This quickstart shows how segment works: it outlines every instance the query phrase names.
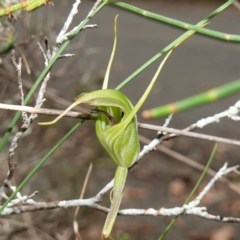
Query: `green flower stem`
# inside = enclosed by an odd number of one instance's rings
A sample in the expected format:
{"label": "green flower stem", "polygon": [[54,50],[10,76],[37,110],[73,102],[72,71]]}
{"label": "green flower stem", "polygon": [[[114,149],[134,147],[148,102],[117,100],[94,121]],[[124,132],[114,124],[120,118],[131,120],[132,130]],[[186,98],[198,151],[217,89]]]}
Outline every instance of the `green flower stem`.
{"label": "green flower stem", "polygon": [[[204,170],[201,175],[193,189],[184,203],[184,204],[188,204],[193,196],[196,192],[200,185],[208,170],[212,162],[216,152],[218,146],[219,145],[215,144],[210,157],[204,169]],[[176,221],[178,217],[177,215],[170,223],[164,231],[162,235],[157,239],[159,240],[163,240],[163,239],[170,230],[172,226],[173,226]]]}
{"label": "green flower stem", "polygon": [[[107,1],[114,6],[115,6],[134,13],[141,16],[155,20],[159,22],[160,21],[169,25],[170,25],[187,30],[194,30],[199,33],[210,37],[225,41],[240,42],[240,35],[230,34],[225,33],[208,29],[206,28],[201,28],[197,26],[184,22],[171,18],[165,16],[150,12],[140,8],[134,6],[123,2]],[[235,1],[234,0],[230,1],[228,1],[232,3],[231,4]]]}
{"label": "green flower stem", "polygon": [[[120,84],[114,89],[118,90],[120,89],[124,86],[135,77],[140,73],[146,68],[159,58],[165,53],[175,46],[178,42],[180,42],[189,35],[189,33],[195,32],[193,30],[189,30],[183,34],[163,49],[149,60],[134,72]],[[228,7],[236,0],[229,0],[218,8],[205,18],[196,24],[195,26],[199,27],[206,23],[211,19]]]}
{"label": "green flower stem", "polygon": [[[72,37],[65,41],[59,49],[56,54],[53,58],[49,63],[47,67],[45,68],[36,81],[28,94],[25,99],[24,104],[26,105],[32,96],[35,91],[42,81],[45,76],[49,71],[57,59],[64,50],[75,36],[77,35],[89,20],[103,8],[105,4],[107,3],[103,2],[94,10],[92,14],[85,19],[79,26],[73,34]],[[1,144],[0,145],[0,153],[1,153],[5,145],[12,130],[15,125],[21,114],[20,112],[17,112],[15,116],[10,124],[8,129],[2,140]]]}
{"label": "green flower stem", "polygon": [[239,79],[232,82],[213,89],[206,91],[206,92],[195,95],[182,100],[174,102],[158,107],[147,110],[142,111],[142,117],[146,119],[156,118],[166,116],[172,113],[180,112],[201,105],[212,102],[225,97],[231,95],[240,91],[240,79]]}
{"label": "green flower stem", "polygon": [[[109,236],[113,227],[121,202],[123,194],[125,183],[127,177],[128,169],[120,166],[118,166],[115,174],[114,181],[113,192],[111,200],[112,203],[103,228],[102,233],[103,236],[102,239],[108,239]],[[106,238],[104,237],[107,236]]]}

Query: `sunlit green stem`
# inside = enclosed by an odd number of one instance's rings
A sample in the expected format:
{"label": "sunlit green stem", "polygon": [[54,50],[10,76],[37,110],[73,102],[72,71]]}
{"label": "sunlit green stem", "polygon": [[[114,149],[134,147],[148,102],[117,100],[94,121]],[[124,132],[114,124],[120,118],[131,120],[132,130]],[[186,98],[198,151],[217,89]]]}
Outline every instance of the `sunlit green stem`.
{"label": "sunlit green stem", "polygon": [[127,175],[128,169],[120,166],[118,166],[115,174],[114,181],[113,194],[111,199],[111,203],[112,203],[108,214],[103,228],[102,235],[103,235],[102,239],[106,239],[108,238],[110,234],[116,218],[120,206],[124,188],[125,183]]}
{"label": "sunlit green stem", "polygon": [[195,95],[182,100],[178,101],[158,107],[147,110],[142,111],[142,117],[148,119],[152,118],[156,118],[166,116],[172,113],[180,112],[186,110],[205,104],[212,102],[225,97],[231,95],[240,91],[240,79],[237,80],[232,82],[224,85],[217,88],[212,89],[200,94]]}
{"label": "sunlit green stem", "polygon": [[45,4],[52,2],[49,0],[27,0],[25,1],[21,1],[20,3],[10,6],[5,6],[5,8],[0,10],[0,16],[3,16],[8,15],[16,11],[22,10],[23,9],[27,11],[31,11],[36,9],[36,8],[40,7]]}
{"label": "sunlit green stem", "polygon": [[[221,40],[226,41],[240,42],[240,35],[230,34],[225,33],[218,31],[208,29],[204,28],[201,28],[197,26],[168,17],[148,11],[123,2],[113,1],[109,1],[105,0],[115,6],[137,14],[141,16],[161,22],[180,28],[187,30],[194,30],[199,33],[204,35],[207,36]],[[235,1],[234,0],[230,1],[228,1],[232,3],[231,4]]]}

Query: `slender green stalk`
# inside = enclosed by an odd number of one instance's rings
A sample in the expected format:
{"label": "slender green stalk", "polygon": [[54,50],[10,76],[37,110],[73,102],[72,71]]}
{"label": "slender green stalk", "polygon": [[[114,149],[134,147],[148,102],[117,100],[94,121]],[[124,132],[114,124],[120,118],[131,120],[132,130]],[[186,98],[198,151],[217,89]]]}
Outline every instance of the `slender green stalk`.
{"label": "slender green stalk", "polygon": [[[107,4],[103,2],[95,9],[91,15],[82,22],[74,33],[73,36],[62,45],[54,57],[50,62],[49,64],[43,71],[33,86],[26,98],[24,103],[27,104],[27,103],[32,95],[35,91],[38,86],[41,82],[44,77],[51,68],[58,57],[63,51],[71,41],[79,32],[86,23]],[[36,172],[46,161],[52,154],[69,136],[81,125],[83,121],[81,121],[76,125],[58,142],[52,149],[40,162],[30,173],[19,186],[16,190],[8,199],[0,209],[0,213],[2,212],[7,205],[26,184]],[[5,135],[0,146],[0,152],[1,152],[11,132],[13,127],[16,123],[20,115],[19,111],[15,116],[10,125],[8,131]]]}
{"label": "slender green stalk", "polygon": [[207,91],[190,97],[184,99],[179,101],[174,102],[158,107],[142,111],[142,117],[146,119],[156,118],[166,116],[172,113],[180,112],[201,105],[209,103],[228,96],[238,92],[240,91],[240,79],[239,79],[232,82],[213,89]]}
{"label": "slender green stalk", "polygon": [[[92,14],[85,19],[79,26],[74,33],[71,38],[64,42],[48,65],[43,71],[38,78],[29,92],[25,99],[24,104],[26,105],[39,85],[42,81],[45,76],[49,71],[59,56],[61,54],[71,41],[81,30],[89,20],[103,8],[106,4],[107,3],[103,2],[94,10]],[[12,130],[21,114],[19,111],[15,116],[10,124],[8,129],[2,140],[1,144],[0,145],[0,153],[1,153],[5,145]]]}
{"label": "slender green stalk", "polygon": [[[118,90],[122,88],[124,86],[131,80],[135,77],[146,68],[159,58],[165,53],[175,46],[178,42],[180,42],[190,33],[194,32],[194,30],[189,30],[183,34],[163,49],[149,60],[134,72],[126,79],[120,84],[116,87],[116,90]],[[218,8],[205,18],[196,24],[195,26],[199,27],[208,22],[214,17],[232,4],[235,0],[229,0]]]}
{"label": "slender green stalk", "polygon": [[[184,204],[188,204],[193,196],[196,192],[200,185],[208,170],[212,162],[216,152],[218,146],[219,145],[215,144],[210,157],[205,167],[203,172],[202,173],[195,186],[189,195]],[[170,230],[172,226],[173,226],[176,221],[178,217],[177,215],[170,223],[159,238],[157,239],[159,240],[163,240],[163,239]]]}
{"label": "slender green stalk", "polygon": [[51,3],[51,1],[49,0],[27,0],[25,1],[21,1],[20,3],[10,6],[5,6],[5,8],[1,9],[0,10],[0,17],[3,16],[9,15],[16,11],[22,10],[22,9],[27,11],[31,11],[47,3]]}
{"label": "slender green stalk", "polygon": [[77,128],[81,126],[81,125],[84,121],[85,120],[81,120],[56,144],[47,154],[35,167],[21,183],[17,188],[15,192],[13,193],[12,194],[8,199],[2,206],[0,209],[0,213],[2,212],[7,205],[25,185],[32,177],[40,168],[49,158],[67,139],[69,137],[75,132]]}
{"label": "slender green stalk", "polygon": [[[145,10],[123,2],[110,1],[106,0],[105,1],[117,7],[137,14],[138,15],[148,18],[153,20],[160,21],[169,25],[170,25],[187,30],[195,30],[197,33],[214,38],[225,41],[240,42],[240,35],[230,34],[225,33],[218,31],[212,30],[205,28],[201,28],[197,26],[171,18],[158,14],[150,12]],[[229,1],[231,4],[236,1],[235,0]]]}

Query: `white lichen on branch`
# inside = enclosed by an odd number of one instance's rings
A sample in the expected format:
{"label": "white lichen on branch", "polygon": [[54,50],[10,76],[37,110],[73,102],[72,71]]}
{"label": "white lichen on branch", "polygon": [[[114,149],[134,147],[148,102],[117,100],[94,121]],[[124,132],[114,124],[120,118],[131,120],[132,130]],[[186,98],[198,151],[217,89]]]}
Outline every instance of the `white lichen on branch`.
{"label": "white lichen on branch", "polygon": [[[211,180],[203,190],[199,194],[195,199],[187,204],[185,204],[181,207],[167,208],[153,209],[155,208],[141,209],[127,209],[119,210],[118,214],[128,216],[132,215],[137,216],[154,216],[152,217],[161,216],[168,216],[191,215],[196,216],[210,220],[232,223],[235,222],[240,222],[240,218],[230,217],[215,215],[211,214],[207,212],[207,208],[203,206],[199,207],[202,199],[220,178],[229,173],[233,172],[240,175],[239,169],[238,171],[239,165],[227,168],[227,162],[224,165]],[[20,200],[13,200],[4,210],[1,214],[2,215],[20,214],[21,213],[34,211],[55,209],[58,208],[69,208],[74,207],[83,206],[99,210],[107,213],[109,209],[99,204],[102,200],[103,195],[105,195],[112,187],[112,182],[110,182],[95,196],[91,198],[85,199],[64,200],[60,201],[48,202],[37,202],[29,200],[37,194],[35,192],[30,196],[24,196],[25,205],[17,207],[16,204],[18,204]]]}

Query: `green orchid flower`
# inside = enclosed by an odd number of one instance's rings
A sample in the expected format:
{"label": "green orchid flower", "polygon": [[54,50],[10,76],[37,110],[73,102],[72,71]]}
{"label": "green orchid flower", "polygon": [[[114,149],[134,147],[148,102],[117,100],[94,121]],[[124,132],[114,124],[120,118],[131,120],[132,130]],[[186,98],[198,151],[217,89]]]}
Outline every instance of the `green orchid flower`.
{"label": "green orchid flower", "polygon": [[76,101],[65,110],[61,115],[51,122],[39,123],[41,125],[49,125],[55,123],[74,107],[80,104],[88,105],[97,107],[98,108],[90,111],[97,114],[96,127],[96,134],[99,141],[114,162],[116,163],[117,167],[114,180],[113,192],[111,198],[111,205],[102,232],[102,239],[108,239],[111,233],[120,205],[128,170],[137,160],[140,150],[138,135],[136,114],[148,96],[163,66],[170,55],[173,51],[180,43],[177,45],[169,52],[161,63],[158,69],[146,90],[136,106],[133,106],[131,102],[126,95],[117,90],[107,89],[110,70],[115,52],[117,41],[116,25],[117,17],[115,18],[114,33],[114,40],[113,49],[107,69],[103,84],[103,89],[83,94],[76,98]]}

